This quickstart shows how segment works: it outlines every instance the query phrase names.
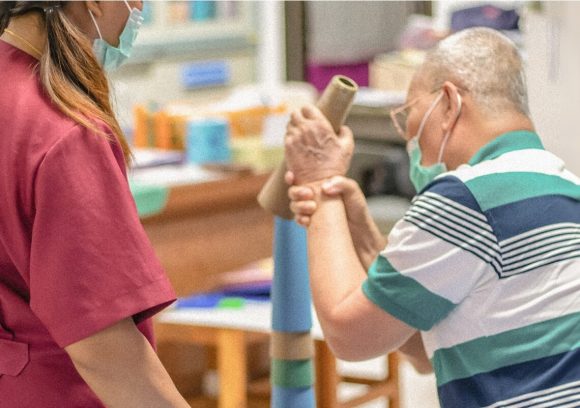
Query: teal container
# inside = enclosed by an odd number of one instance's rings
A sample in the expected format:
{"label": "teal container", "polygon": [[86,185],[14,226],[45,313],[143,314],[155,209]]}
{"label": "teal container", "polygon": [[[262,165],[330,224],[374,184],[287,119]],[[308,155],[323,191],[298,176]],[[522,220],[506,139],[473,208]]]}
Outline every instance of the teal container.
{"label": "teal container", "polygon": [[207,163],[227,163],[231,161],[231,150],[229,140],[229,124],[227,120],[223,119],[204,119],[202,120],[193,120],[187,123],[187,129],[186,159],[190,163],[200,164]]}
{"label": "teal container", "polygon": [[203,21],[215,19],[216,15],[216,5],[215,1],[209,0],[195,0],[190,3],[190,11],[191,19],[195,21]]}

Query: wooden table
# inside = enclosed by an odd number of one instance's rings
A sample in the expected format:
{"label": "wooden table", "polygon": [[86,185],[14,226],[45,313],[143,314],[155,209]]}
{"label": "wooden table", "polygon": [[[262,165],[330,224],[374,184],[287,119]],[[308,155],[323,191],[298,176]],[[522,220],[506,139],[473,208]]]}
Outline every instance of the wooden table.
{"label": "wooden table", "polygon": [[[263,341],[271,331],[271,303],[267,302],[251,303],[240,309],[189,309],[185,308],[169,310],[160,314],[156,322],[156,332],[159,341],[191,341],[206,345],[217,346],[218,368],[220,388],[218,408],[245,408],[247,404],[247,359],[246,350],[248,345],[256,341]],[[383,380],[339,376],[337,372],[336,359],[325,342],[316,314],[313,309],[313,320],[312,335],[315,341],[316,392],[317,406],[323,408],[350,408],[382,396],[389,396],[390,408],[399,408],[398,375],[398,363],[396,354],[392,354],[387,357],[388,377]],[[340,381],[369,385],[369,391],[362,396],[340,403],[337,397],[337,387]]]}
{"label": "wooden table", "polygon": [[[162,213],[142,220],[145,229],[178,295],[184,296],[214,289],[221,273],[237,269],[249,263],[271,256],[273,245],[273,218],[257,205],[256,196],[267,179],[267,174],[232,174],[222,179],[197,184],[171,187],[167,205]],[[246,408],[247,402],[248,357],[248,345],[265,342],[269,339],[270,323],[270,308],[262,305],[262,309],[252,309],[246,312],[231,310],[223,316],[196,310],[192,312],[170,311],[161,314],[156,321],[156,335],[159,343],[183,343],[214,346],[217,350],[217,368],[221,383],[227,391],[219,393],[218,408]],[[313,331],[316,342],[317,406],[323,408],[349,408],[368,400],[377,395],[391,395],[390,408],[398,408],[398,381],[396,355],[390,355],[388,362],[390,375],[388,381],[372,381],[340,377],[336,371],[336,360],[323,340],[321,330],[317,325]],[[365,396],[343,404],[338,404],[336,390],[339,380],[348,380],[373,386]],[[171,367],[167,368],[172,375]]]}

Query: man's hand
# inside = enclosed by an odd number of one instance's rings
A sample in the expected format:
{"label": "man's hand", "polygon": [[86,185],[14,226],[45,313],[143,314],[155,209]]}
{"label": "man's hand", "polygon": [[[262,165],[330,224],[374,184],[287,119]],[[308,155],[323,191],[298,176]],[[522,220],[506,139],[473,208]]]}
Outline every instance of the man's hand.
{"label": "man's hand", "polygon": [[303,184],[317,181],[339,175],[345,175],[350,165],[354,147],[352,132],[346,126],[341,128],[340,133],[336,135],[331,125],[321,112],[315,106],[306,106],[301,109],[292,113],[285,137],[285,156],[288,169],[294,173],[296,184]]}

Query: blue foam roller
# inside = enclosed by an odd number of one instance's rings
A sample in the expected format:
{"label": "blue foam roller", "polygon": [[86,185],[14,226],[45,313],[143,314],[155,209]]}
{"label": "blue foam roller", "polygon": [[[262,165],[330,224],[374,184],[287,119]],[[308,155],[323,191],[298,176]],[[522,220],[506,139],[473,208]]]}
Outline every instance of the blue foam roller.
{"label": "blue foam roller", "polygon": [[274,255],[274,274],[272,286],[272,327],[274,331],[289,332],[302,332],[309,331],[312,325],[311,306],[311,299],[309,281],[306,230],[295,222],[276,217],[275,222]]}
{"label": "blue foam roller", "polygon": [[272,393],[271,408],[315,408],[315,397],[313,387],[295,388],[285,388],[276,386],[272,386]]}

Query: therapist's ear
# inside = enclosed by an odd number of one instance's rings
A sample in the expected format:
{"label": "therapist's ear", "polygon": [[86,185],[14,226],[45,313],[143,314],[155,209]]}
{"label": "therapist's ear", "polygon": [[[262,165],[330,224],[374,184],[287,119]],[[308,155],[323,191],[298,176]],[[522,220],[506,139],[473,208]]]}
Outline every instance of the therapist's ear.
{"label": "therapist's ear", "polygon": [[90,10],[93,14],[95,18],[99,18],[102,17],[103,13],[101,6],[98,1],[90,0],[86,0],[85,3],[87,10]]}
{"label": "therapist's ear", "polygon": [[458,118],[460,112],[462,101],[461,96],[457,87],[453,83],[446,81],[442,87],[443,96],[444,118],[441,126],[444,132],[450,131],[454,126]]}

